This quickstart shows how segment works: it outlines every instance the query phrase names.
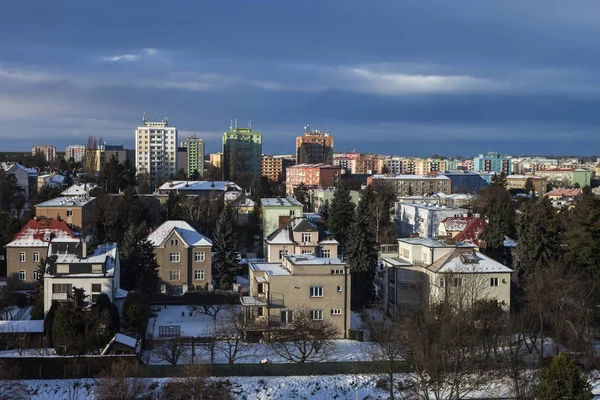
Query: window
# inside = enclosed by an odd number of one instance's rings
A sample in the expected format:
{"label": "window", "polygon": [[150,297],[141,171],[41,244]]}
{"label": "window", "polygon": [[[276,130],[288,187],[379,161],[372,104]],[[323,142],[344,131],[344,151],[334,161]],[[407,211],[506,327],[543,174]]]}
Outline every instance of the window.
{"label": "window", "polygon": [[295,216],[295,211],[294,210],[290,210],[290,216]]}
{"label": "window", "polygon": [[439,286],[443,288],[444,286],[445,288],[445,278],[441,277],[443,278],[440,278],[439,282]]}
{"label": "window", "polygon": [[205,260],[205,253],[203,252],[196,252],[194,256],[194,261],[197,262],[204,262]]}
{"label": "window", "polygon": [[26,262],[26,253],[24,252],[20,252],[19,255],[19,262]]}
{"label": "window", "polygon": [[257,290],[259,294],[264,293],[264,283],[258,283],[257,288]]}
{"label": "window", "polygon": [[311,234],[309,233],[302,233],[302,242],[310,242],[311,240]]}
{"label": "window", "polygon": [[344,270],[342,269],[332,269],[331,272],[332,275],[340,274],[344,274]]}
{"label": "window", "polygon": [[26,271],[24,270],[20,270],[19,273],[19,280],[26,280]]}
{"label": "window", "polygon": [[204,280],[205,278],[205,271],[203,270],[195,270],[194,273],[194,279],[197,280]]}
{"label": "window", "polygon": [[260,317],[264,316],[264,311],[263,307],[258,307],[257,310],[257,315]]}
{"label": "window", "polygon": [[462,285],[462,278],[454,278],[454,287],[461,287]]}
{"label": "window", "polygon": [[303,254],[311,254],[314,252],[311,250],[302,250],[301,253],[301,254],[305,255]]}
{"label": "window", "polygon": [[178,246],[179,244],[179,240],[177,239],[171,239],[170,244],[171,242],[171,246]]}
{"label": "window", "polygon": [[496,287],[499,285],[499,281],[498,278],[490,278],[490,286],[495,287]]}
{"label": "window", "polygon": [[93,284],[92,283],[91,288],[92,293],[100,293],[102,291],[101,288],[101,284]]}
{"label": "window", "polygon": [[284,256],[288,254],[288,250],[279,250],[279,258],[281,261],[284,257]]}
{"label": "window", "polygon": [[331,309],[331,315],[340,315],[342,314],[342,310],[340,309]]}
{"label": "window", "polygon": [[174,263],[175,262],[180,262],[180,253],[170,253],[170,262]]}
{"label": "window", "polygon": [[426,262],[427,262],[427,252],[423,252],[423,261]]}
{"label": "window", "polygon": [[71,210],[67,210],[66,212],[66,216],[68,217],[72,217],[73,213],[73,211]]}
{"label": "window", "polygon": [[390,290],[389,293],[389,297],[388,295],[389,301],[389,303],[394,304],[395,304],[395,294],[394,290]]}
{"label": "window", "polygon": [[292,310],[288,310],[286,311],[281,311],[281,322],[285,324],[286,323],[291,323],[293,320],[293,312]]}
{"label": "window", "polygon": [[337,285],[337,292],[341,292],[343,291],[343,287],[341,285]]}
{"label": "window", "polygon": [[408,249],[402,248],[401,251],[401,256],[405,258],[409,258],[410,257],[410,253]]}
{"label": "window", "polygon": [[69,294],[71,293],[72,285],[70,284],[53,284],[52,287],[52,292],[55,293],[65,293]]}
{"label": "window", "polygon": [[331,258],[331,250],[327,249],[324,249],[320,252],[322,253],[322,257],[325,258]]}
{"label": "window", "polygon": [[172,281],[179,281],[180,279],[180,271],[178,270],[173,270],[169,271],[169,280]]}
{"label": "window", "polygon": [[313,320],[323,320],[323,310],[311,310],[310,312],[312,321]]}
{"label": "window", "polygon": [[36,270],[34,271],[33,272],[33,279],[34,281],[38,281],[41,280],[41,276],[40,271]]}
{"label": "window", "polygon": [[40,260],[40,253],[38,252],[34,252],[33,255],[33,262],[39,262]]}
{"label": "window", "polygon": [[321,286],[311,286],[310,289],[310,297],[323,297],[323,287]]}

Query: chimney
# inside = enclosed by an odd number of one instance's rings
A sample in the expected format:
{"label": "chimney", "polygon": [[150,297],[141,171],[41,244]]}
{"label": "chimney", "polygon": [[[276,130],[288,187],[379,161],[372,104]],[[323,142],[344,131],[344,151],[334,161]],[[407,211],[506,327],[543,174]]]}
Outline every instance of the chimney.
{"label": "chimney", "polygon": [[280,216],[279,219],[279,228],[283,227],[285,225],[289,222],[290,222],[291,218],[290,216]]}
{"label": "chimney", "polygon": [[445,244],[448,246],[455,246],[456,244],[456,239],[452,238],[448,238],[447,240],[446,238]]}
{"label": "chimney", "polygon": [[410,236],[411,239],[418,238],[420,237],[419,233],[411,233]]}
{"label": "chimney", "polygon": [[81,258],[84,259],[87,257],[87,241],[83,240],[82,242],[81,249]]}

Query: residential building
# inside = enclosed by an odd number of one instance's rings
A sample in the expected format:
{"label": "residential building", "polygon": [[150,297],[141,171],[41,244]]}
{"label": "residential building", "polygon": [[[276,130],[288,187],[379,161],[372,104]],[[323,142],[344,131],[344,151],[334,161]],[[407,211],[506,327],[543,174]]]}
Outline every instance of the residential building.
{"label": "residential building", "polygon": [[120,289],[120,264],[117,243],[111,243],[101,244],[94,248],[84,241],[62,238],[57,238],[50,241],[47,260],[52,257],[56,257],[53,263],[48,263],[44,277],[44,311],[48,312],[53,301],[67,301],[73,293],[73,288],[83,288],[86,295],[86,301],[95,302],[101,293],[105,293],[113,303]]}
{"label": "residential building", "polygon": [[305,128],[305,134],[296,138],[296,164],[333,164],[333,159],[334,137],[330,135],[329,131],[323,132],[316,130],[311,131],[308,125]]}
{"label": "residential building", "polygon": [[81,163],[85,160],[85,156],[86,146],[84,145],[68,145],[66,148],[65,154],[65,158],[68,162],[71,158],[76,162],[80,162]]}
{"label": "residential building", "polygon": [[[331,204],[335,190],[331,188],[313,188],[308,190],[308,200],[309,204],[313,207],[313,211],[318,212],[325,202],[327,200]],[[350,197],[353,204],[358,205],[360,197],[359,192],[355,190],[349,190]]]}
{"label": "residential building", "polygon": [[89,197],[90,191],[98,187],[98,185],[91,183],[84,183],[80,185],[74,184],[69,187],[62,192],[61,191],[61,196],[69,197],[73,197],[84,198]]}
{"label": "residential building", "polygon": [[422,304],[432,305],[450,301],[459,307],[472,305],[476,300],[495,300],[506,311],[510,310],[510,283],[512,270],[477,251],[473,248],[448,238],[445,242],[432,239],[416,238],[414,239],[399,239],[398,253],[396,257],[386,257],[382,259],[384,270],[381,289],[386,310],[390,313],[394,313],[412,309]]}
{"label": "residential building", "polygon": [[415,195],[420,196],[431,195],[435,193],[441,193],[450,194],[452,189],[451,184],[451,179],[441,174],[433,173],[425,175],[397,175],[393,176],[381,175],[374,175],[368,178],[367,183],[371,185],[375,189],[380,185],[390,185],[395,189],[398,196],[410,196]]}
{"label": "residential building", "polygon": [[188,171],[188,149],[185,147],[177,147],[177,151],[176,164],[177,175],[179,175],[179,171],[183,170],[186,174],[185,177],[189,178]]}
{"label": "residential building", "polygon": [[36,216],[64,220],[70,228],[75,228],[78,230],[84,230],[92,227],[96,222],[96,197],[73,197],[58,197],[39,204],[35,205]]}
{"label": "residential building", "polygon": [[575,201],[582,193],[581,189],[574,189],[558,188],[546,193],[545,196],[549,198],[553,206],[560,209],[565,207],[570,208],[573,206]]}
{"label": "residential building", "polygon": [[553,184],[553,187],[562,187],[573,186],[581,188],[590,185],[593,174],[591,170],[589,170],[578,168],[567,168],[559,167],[536,171],[536,175],[542,177],[546,177],[549,183]]}
{"label": "residential building", "polygon": [[14,236],[13,240],[6,245],[7,271],[7,277],[12,279],[21,286],[38,282],[41,278],[39,275],[39,266],[42,260],[47,258],[48,247],[52,239],[66,239],[75,241],[79,240],[68,227],[67,223],[63,220],[40,218],[34,218],[26,223],[24,227]]}
{"label": "residential building", "polygon": [[212,241],[201,234],[185,221],[170,220],[165,222],[149,234],[147,239],[154,247],[159,269],[158,273],[161,286],[161,292],[173,294],[183,294],[192,289],[204,289],[212,285],[212,274],[211,270],[212,254]]}
{"label": "residential building", "polygon": [[230,127],[230,130],[223,134],[222,143],[222,167],[223,179],[233,181],[237,180],[238,176],[243,173],[249,173],[259,177],[261,173],[262,145],[262,133],[257,131],[253,131],[250,127],[246,128]]}
{"label": "residential building", "polygon": [[261,164],[261,175],[267,177],[268,181],[277,182],[282,179],[285,180],[287,168],[295,164],[295,157],[290,155],[262,155]]}
{"label": "residential building", "polygon": [[287,223],[293,218],[303,217],[303,204],[301,203],[293,197],[289,197],[285,198],[265,198],[261,199],[261,203],[263,223],[263,238],[267,238],[272,233]]}
{"label": "residential building", "polygon": [[343,174],[353,174],[356,169],[356,160],[360,157],[360,153],[352,152],[350,153],[335,153],[333,156],[333,166],[341,168]]}
{"label": "residential building", "polygon": [[188,195],[210,196],[212,194],[222,195],[224,193],[230,191],[242,191],[241,187],[232,182],[226,181],[181,181],[177,180],[173,181],[169,180],[163,184],[157,189],[160,194],[166,194],[173,192],[177,194],[184,193]]}
{"label": "residential building", "polygon": [[192,177],[196,170],[201,178],[204,174],[204,140],[195,136],[189,136],[181,142],[181,146],[187,149],[186,157],[187,161],[187,168],[186,170],[188,177]]}
{"label": "residential building", "polygon": [[439,229],[440,224],[446,217],[462,217],[467,216],[468,210],[460,208],[455,208],[437,204],[429,203],[410,203],[404,202],[402,203],[396,203],[396,211],[395,215],[396,231],[399,237],[406,237],[417,234],[421,237],[426,238],[434,238],[440,236]]}
{"label": "residential building", "polygon": [[510,175],[512,172],[512,167],[511,160],[508,156],[502,155],[496,152],[489,152],[486,154],[480,154],[473,159],[473,170],[476,172],[495,172],[499,174],[503,173],[506,175]]}
{"label": "residential building", "polygon": [[542,196],[546,193],[547,183],[547,178],[539,176],[531,175],[511,175],[507,176],[507,189],[524,189],[527,183],[527,180],[530,179],[535,189],[535,194],[538,196]]}
{"label": "residential building", "polygon": [[340,338],[347,338],[350,325],[351,278],[347,265],[337,258],[321,258],[308,254],[306,255],[287,255],[281,262],[249,264],[249,295],[241,298],[246,330],[262,333],[272,331],[293,321],[294,313],[301,308],[308,309],[314,321],[329,320],[338,330]]}
{"label": "residential building", "polygon": [[[467,245],[470,245],[477,249],[485,247],[485,243],[482,239],[484,229],[487,224],[485,220],[480,218],[470,217],[471,218],[466,218],[462,221],[458,221],[459,217],[453,221],[447,221],[440,225],[440,237],[443,231],[452,234],[452,238],[457,242]],[[516,250],[516,242],[512,239],[508,237],[505,237],[504,242],[504,247],[509,249],[512,251]],[[454,225],[455,230],[448,232],[449,225]],[[462,228],[460,232],[456,232],[456,230]]]}
{"label": "residential building", "polygon": [[56,159],[56,147],[51,145],[45,144],[41,144],[43,145],[37,145],[32,147],[32,156],[35,156],[39,154],[42,154],[47,162],[50,163],[54,162]]}
{"label": "residential building", "polygon": [[442,173],[442,175],[448,177],[450,180],[451,193],[477,193],[481,188],[489,185],[489,183],[484,180],[480,174],[469,171],[446,171]]}
{"label": "residential building", "polygon": [[14,175],[18,186],[20,188],[26,199],[30,199],[37,191],[38,185],[38,174],[36,169],[32,168],[28,168],[18,163],[10,164],[3,163],[0,167],[4,170],[7,174]]}
{"label": "residential building", "polygon": [[[124,163],[128,159],[134,166],[136,162],[136,151],[133,149],[124,149],[124,145],[109,145],[105,143],[99,145],[97,150],[95,152],[95,160],[90,160],[90,163],[95,165],[95,170],[100,171],[103,166],[110,161],[113,156],[120,163]],[[87,153],[85,157],[88,157]]]}
{"label": "residential building", "polygon": [[476,217],[470,216],[465,217],[462,216],[458,217],[448,217],[442,220],[438,228],[438,237],[448,237],[453,238],[464,231],[469,224]]}
{"label": "residential building", "polygon": [[148,178],[148,182],[152,190],[156,188],[170,177],[177,174],[176,166],[177,158],[177,128],[169,126],[167,116],[161,121],[147,121],[145,113],[142,119],[143,125],[137,127],[135,134],[135,138],[136,160],[135,164],[138,174],[146,174]]}
{"label": "residential building", "polygon": [[213,167],[217,168],[221,168],[222,160],[222,152],[217,152],[219,153],[210,154],[210,163]]}
{"label": "residential building", "polygon": [[330,258],[337,258],[338,254],[338,247],[339,243],[332,237],[330,233],[317,223],[304,217],[299,218],[294,218],[264,239],[267,250],[265,254],[268,262],[282,261],[285,255],[293,254],[296,255],[302,255],[311,254],[317,257]]}
{"label": "residential building", "polygon": [[298,164],[287,168],[286,175],[286,193],[289,195],[293,194],[293,189],[302,183],[309,188],[332,188],[341,176],[341,169],[328,164]]}

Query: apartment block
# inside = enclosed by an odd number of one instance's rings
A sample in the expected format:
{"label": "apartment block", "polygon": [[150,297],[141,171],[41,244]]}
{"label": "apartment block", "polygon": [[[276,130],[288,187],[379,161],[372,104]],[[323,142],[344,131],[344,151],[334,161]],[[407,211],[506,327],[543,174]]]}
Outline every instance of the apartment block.
{"label": "apartment block", "polygon": [[434,238],[440,235],[439,228],[440,224],[445,218],[452,217],[463,217],[468,215],[468,209],[457,208],[431,203],[412,203],[404,202],[402,203],[396,203],[395,221],[397,234],[401,237],[407,237],[415,234],[421,237],[428,238]]}
{"label": "apartment block", "polygon": [[311,131],[309,126],[305,126],[305,134],[296,138],[296,164],[333,164],[334,137],[327,131],[323,132],[316,130]]}
{"label": "apartment block", "polygon": [[368,178],[367,183],[375,188],[381,185],[389,185],[394,188],[398,196],[406,196],[413,195],[420,196],[431,195],[435,193],[441,193],[450,194],[452,188],[450,178],[440,174],[435,173],[431,173],[426,175],[397,175],[393,176],[381,175],[374,175]]}
{"label": "apartment block", "polygon": [[42,154],[47,162],[50,163],[54,162],[56,159],[56,147],[51,145],[45,144],[40,144],[42,145],[37,145],[32,147],[32,155],[35,156],[39,154]]}
{"label": "apartment block", "polygon": [[535,194],[538,196],[542,196],[546,193],[547,187],[547,179],[546,177],[531,175],[511,175],[507,177],[507,189],[524,189],[528,179],[532,180],[535,190]]}
{"label": "apartment block", "polygon": [[20,232],[16,234],[12,241],[6,245],[7,277],[12,279],[19,284],[32,284],[38,282],[41,278],[39,275],[39,266],[41,261],[47,257],[48,248],[52,239],[67,239],[77,241],[79,240],[68,227],[67,223],[63,220],[40,218],[36,218],[27,222]]}
{"label": "apartment block", "polygon": [[181,142],[181,147],[186,148],[185,157],[186,157],[185,170],[188,177],[191,177],[196,170],[201,178],[204,174],[204,140],[196,137],[197,136],[189,136]]}
{"label": "apartment block", "polygon": [[286,193],[289,195],[293,194],[293,189],[302,183],[303,183],[309,188],[332,188],[341,176],[341,169],[328,164],[298,164],[287,168],[286,175]]}
{"label": "apartment block", "polygon": [[76,162],[84,162],[85,158],[86,146],[84,145],[68,145],[65,150],[65,158],[68,162],[71,158]]}
{"label": "apartment block", "polygon": [[545,177],[556,185],[564,187],[565,186],[578,186],[582,188],[590,185],[593,173],[589,170],[578,168],[565,168],[560,167],[554,168],[536,171],[536,176]]}
{"label": "apartment block", "polygon": [[[103,166],[110,161],[113,156],[120,163],[124,163],[127,159],[135,166],[136,158],[136,151],[133,149],[125,149],[123,145],[111,145],[104,143],[99,145],[97,149],[94,153],[95,155],[95,159],[90,161],[90,163],[95,165],[95,170],[100,171]],[[90,156],[87,154],[86,158]]]}
{"label": "apartment block", "polygon": [[329,320],[338,330],[338,338],[347,338],[350,327],[350,318],[351,278],[346,264],[336,258],[320,258],[313,255],[287,255],[281,262],[249,264],[249,295],[241,298],[246,329],[261,333],[284,327],[294,319],[294,314],[300,307],[310,310],[311,318],[317,323],[323,320]]}
{"label": "apartment block", "polygon": [[177,128],[169,126],[167,116],[161,121],[148,121],[144,113],[142,120],[143,125],[138,127],[135,132],[136,166],[138,174],[147,174],[149,184],[152,190],[157,187],[173,175],[176,175],[177,157]]}
{"label": "apartment block", "polygon": [[252,131],[251,127],[245,128],[231,127],[230,130],[224,133],[222,139],[222,166],[223,180],[227,180],[236,181],[239,175],[243,173],[249,173],[259,177],[261,173],[262,145],[262,133],[257,131]]}
{"label": "apartment block", "polygon": [[78,230],[83,230],[91,228],[96,222],[97,213],[96,206],[96,197],[80,197],[72,196],[70,197],[58,197],[39,204],[35,205],[36,216],[54,219],[61,219],[65,221],[70,228]]}
{"label": "apartment block", "polygon": [[496,152],[489,152],[486,154],[480,154],[473,159],[473,170],[476,172],[494,172],[498,174],[504,173],[506,175],[510,175],[512,172],[512,165],[510,157],[500,154]]}
{"label": "apartment block", "polygon": [[159,266],[158,272],[162,293],[183,294],[192,289],[204,289],[211,285],[212,277],[212,241],[201,234],[185,221],[170,220],[165,222],[149,234],[147,238],[154,247],[156,256]]}
{"label": "apartment block", "polygon": [[295,157],[292,155],[262,155],[261,164],[261,175],[267,177],[268,181],[276,182],[282,179],[285,180],[287,168],[295,164]]}

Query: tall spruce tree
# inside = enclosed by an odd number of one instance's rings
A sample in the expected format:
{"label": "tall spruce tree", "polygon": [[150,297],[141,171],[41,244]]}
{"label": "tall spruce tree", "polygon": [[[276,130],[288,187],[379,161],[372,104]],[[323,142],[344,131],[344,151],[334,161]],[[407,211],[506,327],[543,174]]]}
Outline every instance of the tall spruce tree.
{"label": "tall spruce tree", "polygon": [[120,253],[122,273],[121,274],[123,287],[128,290],[138,289],[144,293],[149,302],[158,292],[158,282],[159,284],[158,271],[159,266],[155,254],[153,245],[146,239],[147,229],[145,223],[140,226],[130,226],[127,230],[121,245]]}
{"label": "tall spruce tree", "polygon": [[321,206],[318,211],[323,220],[327,227],[329,216],[330,204],[329,199],[326,199]]}
{"label": "tall spruce tree", "polygon": [[593,195],[589,187],[585,187],[582,194],[571,211],[568,220],[566,234],[566,243],[568,246],[568,253],[570,257],[579,267],[596,274],[600,271],[600,200]]}
{"label": "tall spruce tree", "polygon": [[522,206],[520,212],[517,216],[517,221],[518,245],[517,249],[518,269],[520,275],[541,268],[547,268],[560,257],[562,253],[561,246],[561,234],[556,211],[548,198],[541,198],[543,199],[526,201]]}
{"label": "tall spruce tree", "polygon": [[234,217],[230,207],[226,206],[220,214],[215,226],[213,245],[213,276],[220,285],[226,287],[235,282],[235,278],[239,270],[239,257],[236,227]]}
{"label": "tall spruce tree", "polygon": [[553,358],[550,366],[542,369],[540,373],[539,382],[533,389],[533,397],[536,399],[555,400],[568,399],[590,400],[594,398],[590,385],[587,381],[587,376],[573,361],[568,359],[564,353],[558,356]]}
{"label": "tall spruce tree", "polygon": [[369,304],[374,297],[374,289],[373,282],[375,277],[378,258],[378,254],[375,227],[370,207],[374,200],[375,196],[373,190],[365,190],[356,210],[356,214],[349,233],[347,249],[347,260],[352,277],[351,284],[352,288],[351,307],[354,310],[360,310]]}
{"label": "tall spruce tree", "polygon": [[333,236],[339,243],[339,252],[342,256],[346,256],[348,237],[349,239],[350,228],[354,219],[354,211],[355,207],[351,200],[350,193],[344,183],[340,182],[335,190],[330,207],[329,214],[328,225],[329,229]]}

